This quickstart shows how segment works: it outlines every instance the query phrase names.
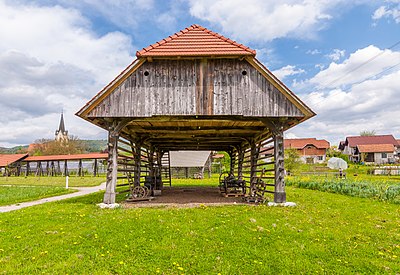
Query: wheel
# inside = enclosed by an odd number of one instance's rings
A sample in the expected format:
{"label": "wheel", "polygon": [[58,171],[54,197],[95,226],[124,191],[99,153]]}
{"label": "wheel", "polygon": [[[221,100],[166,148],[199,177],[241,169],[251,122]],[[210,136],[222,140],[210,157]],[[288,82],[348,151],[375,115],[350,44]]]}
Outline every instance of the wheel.
{"label": "wheel", "polygon": [[147,197],[149,192],[148,188],[143,186],[135,186],[132,191],[132,197],[135,198],[140,198]]}

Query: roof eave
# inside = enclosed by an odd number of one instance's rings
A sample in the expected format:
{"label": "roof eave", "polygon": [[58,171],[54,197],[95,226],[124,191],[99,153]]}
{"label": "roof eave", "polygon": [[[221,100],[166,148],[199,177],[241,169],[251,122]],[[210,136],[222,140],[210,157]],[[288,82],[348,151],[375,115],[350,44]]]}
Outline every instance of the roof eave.
{"label": "roof eave", "polygon": [[75,115],[76,115],[87,120],[87,116],[90,111],[102,100],[116,88],[134,72],[138,68],[147,60],[144,58],[137,58],[129,65],[115,78],[82,107]]}
{"label": "roof eave", "polygon": [[299,98],[281,81],[270,71],[259,61],[254,57],[246,57],[246,60],[263,74],[263,76],[267,78],[275,87],[287,97],[289,101],[295,105],[304,114],[303,118],[299,120],[299,123],[303,122],[317,115]]}

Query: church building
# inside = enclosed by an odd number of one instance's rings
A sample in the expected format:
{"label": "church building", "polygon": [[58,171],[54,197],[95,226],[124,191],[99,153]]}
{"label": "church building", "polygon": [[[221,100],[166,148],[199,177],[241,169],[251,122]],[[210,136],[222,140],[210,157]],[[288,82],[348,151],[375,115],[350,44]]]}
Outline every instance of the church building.
{"label": "church building", "polygon": [[65,126],[64,122],[63,113],[61,113],[61,117],[59,126],[58,130],[55,131],[55,140],[60,142],[64,141],[68,141],[69,139],[68,135],[68,131],[65,130]]}

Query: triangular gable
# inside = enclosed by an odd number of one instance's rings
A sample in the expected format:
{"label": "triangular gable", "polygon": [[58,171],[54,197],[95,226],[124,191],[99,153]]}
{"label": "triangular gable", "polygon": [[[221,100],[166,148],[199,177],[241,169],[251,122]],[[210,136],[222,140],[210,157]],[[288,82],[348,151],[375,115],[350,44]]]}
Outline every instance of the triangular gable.
{"label": "triangular gable", "polygon": [[[224,43],[236,48],[237,51],[244,56],[247,62],[253,67],[283,95],[285,99],[295,106],[302,114],[301,116],[303,121],[315,115],[315,113],[307,106],[277,78],[260,62],[254,57],[255,51],[215,33],[208,30],[197,25],[194,25],[182,31],[170,37],[149,47],[137,53],[138,58],[119,75],[84,106],[81,110],[77,112],[77,115],[85,119],[88,119],[88,114],[108,97],[117,89],[123,85],[125,81],[143,65],[153,61],[148,59],[151,58],[152,54],[158,52],[154,57],[158,54],[160,49],[164,49],[179,38],[191,35],[192,42],[194,41],[197,36],[192,34],[194,31],[203,33],[218,40],[217,44],[220,46],[214,46],[214,50],[220,47]],[[224,51],[214,51],[216,52],[209,51],[207,54],[210,59],[217,58],[219,54],[224,55]],[[175,43],[183,47],[185,45],[191,51],[194,47],[195,43]],[[171,51],[164,57],[176,57],[176,52]],[[205,51],[197,51],[198,54],[205,54]],[[198,44],[199,45],[204,45],[204,41]],[[212,49],[213,45],[207,45]],[[227,50],[225,54],[229,55]]]}

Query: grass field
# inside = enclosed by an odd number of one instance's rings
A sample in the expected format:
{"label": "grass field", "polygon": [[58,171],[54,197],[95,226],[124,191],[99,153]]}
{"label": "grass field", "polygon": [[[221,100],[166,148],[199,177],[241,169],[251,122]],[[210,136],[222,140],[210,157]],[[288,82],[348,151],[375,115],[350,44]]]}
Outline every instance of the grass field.
{"label": "grass field", "polygon": [[[66,181],[66,177],[34,177],[36,176],[22,177],[24,176],[18,177],[13,176],[11,177],[0,177],[0,185],[14,185],[37,186],[52,186],[65,187]],[[95,177],[89,176],[85,177],[69,176],[69,187],[81,187],[96,186],[100,184],[105,181],[105,176],[101,177]]]}
{"label": "grass field", "polygon": [[29,201],[36,200],[48,197],[71,193],[76,191],[71,189],[66,189],[63,187],[57,187],[35,186],[20,186],[16,185],[12,186],[0,186],[0,206],[8,205],[18,203]]}
{"label": "grass field", "polygon": [[95,204],[102,200],[102,194],[98,193],[83,197],[24,209],[19,211],[0,214],[0,273],[92,274],[240,274],[312,273],[337,274],[359,273],[364,274],[395,274],[400,272],[400,210],[398,205],[371,200],[291,187],[287,187],[288,200],[296,202],[299,206],[292,208],[257,206],[237,206],[185,208],[152,208],[101,210]]}

